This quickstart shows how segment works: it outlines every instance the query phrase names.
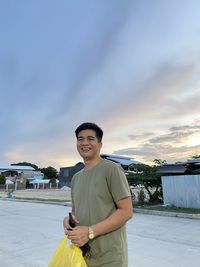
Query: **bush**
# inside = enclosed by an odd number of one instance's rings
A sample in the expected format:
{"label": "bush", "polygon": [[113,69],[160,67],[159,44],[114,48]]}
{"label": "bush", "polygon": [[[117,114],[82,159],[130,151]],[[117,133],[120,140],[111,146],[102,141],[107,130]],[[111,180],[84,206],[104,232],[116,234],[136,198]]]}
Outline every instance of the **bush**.
{"label": "bush", "polygon": [[50,179],[49,183],[51,183],[53,187],[56,187],[57,183],[56,182],[56,178],[51,178],[53,179]]}
{"label": "bush", "polygon": [[0,184],[5,184],[6,180],[5,176],[1,174],[0,177]]}
{"label": "bush", "polygon": [[144,205],[145,199],[145,193],[143,189],[141,189],[138,193],[138,204],[143,205]]}
{"label": "bush", "polygon": [[152,195],[151,202],[154,203],[162,203],[163,201],[162,191],[160,191],[156,190]]}

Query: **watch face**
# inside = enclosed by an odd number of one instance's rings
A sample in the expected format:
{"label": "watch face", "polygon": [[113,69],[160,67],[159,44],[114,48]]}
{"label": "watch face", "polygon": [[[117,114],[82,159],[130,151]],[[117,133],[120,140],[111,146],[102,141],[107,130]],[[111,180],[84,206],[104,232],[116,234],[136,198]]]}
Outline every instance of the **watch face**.
{"label": "watch face", "polygon": [[89,229],[89,236],[88,234],[89,239],[93,239],[94,237],[94,233],[92,228],[90,226]]}
{"label": "watch face", "polygon": [[90,239],[93,239],[94,238],[94,234],[92,233],[90,233],[89,236]]}

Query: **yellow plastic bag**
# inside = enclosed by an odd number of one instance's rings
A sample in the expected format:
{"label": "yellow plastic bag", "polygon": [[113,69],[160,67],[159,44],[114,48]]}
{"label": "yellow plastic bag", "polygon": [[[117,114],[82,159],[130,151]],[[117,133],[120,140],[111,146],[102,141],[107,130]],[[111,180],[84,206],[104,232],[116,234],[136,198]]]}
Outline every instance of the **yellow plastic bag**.
{"label": "yellow plastic bag", "polygon": [[58,247],[49,264],[48,267],[87,267],[86,263],[82,255],[82,252],[80,248],[75,246],[72,244],[70,244],[69,246],[67,237],[65,236],[58,246]]}

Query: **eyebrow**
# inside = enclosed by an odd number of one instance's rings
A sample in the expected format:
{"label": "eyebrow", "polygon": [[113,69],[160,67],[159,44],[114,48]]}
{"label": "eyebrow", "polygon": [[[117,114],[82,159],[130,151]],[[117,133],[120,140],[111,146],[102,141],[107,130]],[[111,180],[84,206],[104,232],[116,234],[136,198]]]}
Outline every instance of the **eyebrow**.
{"label": "eyebrow", "polygon": [[91,138],[95,139],[95,137],[93,136],[85,136],[87,137],[82,136],[78,136],[78,139],[85,138]]}

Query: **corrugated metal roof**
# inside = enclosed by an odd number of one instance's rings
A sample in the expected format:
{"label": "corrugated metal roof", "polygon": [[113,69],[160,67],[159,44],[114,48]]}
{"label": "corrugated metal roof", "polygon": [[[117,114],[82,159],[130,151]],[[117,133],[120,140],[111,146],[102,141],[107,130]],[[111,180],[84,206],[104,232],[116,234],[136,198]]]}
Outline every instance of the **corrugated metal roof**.
{"label": "corrugated metal roof", "polygon": [[115,155],[102,154],[101,156],[104,158],[109,159],[107,160],[111,160],[118,163],[122,165],[129,166],[132,164],[141,164],[141,162],[140,162],[128,157],[119,156]]}
{"label": "corrugated metal roof", "polygon": [[182,165],[164,165],[158,169],[157,172],[160,173],[164,173],[162,174],[167,173],[186,173],[184,172],[188,169],[184,166]]}
{"label": "corrugated metal roof", "polygon": [[14,165],[8,165],[4,164],[6,165],[0,165],[0,170],[22,170],[20,171],[25,170],[36,170],[34,168],[30,166],[26,166]]}
{"label": "corrugated metal roof", "polygon": [[33,180],[29,183],[32,184],[48,184],[50,180],[51,179],[36,179],[34,180]]}
{"label": "corrugated metal roof", "polygon": [[188,160],[187,161],[186,163],[200,163],[200,158],[196,158]]}

